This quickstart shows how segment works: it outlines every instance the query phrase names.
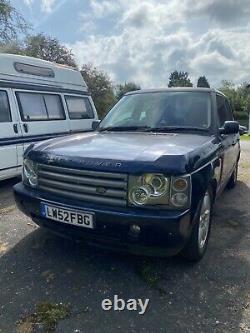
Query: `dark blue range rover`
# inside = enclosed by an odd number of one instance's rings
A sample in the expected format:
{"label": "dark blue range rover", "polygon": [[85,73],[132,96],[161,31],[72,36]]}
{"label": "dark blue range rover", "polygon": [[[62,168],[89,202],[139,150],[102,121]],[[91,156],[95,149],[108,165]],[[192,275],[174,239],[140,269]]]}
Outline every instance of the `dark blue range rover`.
{"label": "dark blue range rover", "polygon": [[206,250],[210,232],[212,207],[215,200],[226,186],[231,187],[236,185],[238,163],[240,156],[239,133],[239,124],[233,120],[232,110],[226,96],[212,89],[178,88],[157,90],[144,90],[126,94],[96,127],[93,132],[50,140],[30,146],[25,153],[23,172],[23,182],[14,187],[15,196],[18,207],[38,224],[64,236],[85,239],[87,243],[134,253],[160,256],[182,254],[186,259],[196,261],[203,257]]}

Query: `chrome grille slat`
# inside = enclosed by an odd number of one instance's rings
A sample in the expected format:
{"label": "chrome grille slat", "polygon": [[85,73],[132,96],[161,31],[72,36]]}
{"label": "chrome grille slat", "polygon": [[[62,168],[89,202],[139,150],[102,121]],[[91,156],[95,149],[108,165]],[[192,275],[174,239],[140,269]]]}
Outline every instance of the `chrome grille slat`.
{"label": "chrome grille slat", "polygon": [[123,200],[116,199],[107,197],[99,196],[96,195],[96,196],[80,194],[63,190],[59,190],[50,188],[45,186],[40,186],[39,188],[48,192],[56,194],[62,196],[72,199],[77,199],[89,202],[100,203],[111,205],[120,206],[126,206],[126,202]]}
{"label": "chrome grille slat", "polygon": [[94,185],[99,186],[107,186],[115,188],[122,188],[126,189],[126,185],[123,180],[123,182],[114,180],[98,179],[79,176],[69,175],[60,174],[52,172],[43,171],[39,171],[39,175],[45,178],[55,179],[60,180],[63,182],[68,182],[78,184]]}
{"label": "chrome grille slat", "polygon": [[127,174],[116,173],[87,170],[74,169],[42,164],[38,164],[38,187],[43,190],[66,198],[77,199],[88,202],[91,202],[116,206],[126,206],[127,202],[127,182],[128,178]]}
{"label": "chrome grille slat", "polygon": [[[80,185],[75,184],[63,183],[56,181],[45,179],[40,179],[39,184],[42,184],[40,185],[56,188],[64,190],[70,190],[68,191],[74,190],[74,192],[77,192],[90,194],[95,195],[96,193],[95,187]],[[126,198],[126,191],[122,191],[110,189],[108,189],[105,194],[107,196],[111,196],[115,197]]]}

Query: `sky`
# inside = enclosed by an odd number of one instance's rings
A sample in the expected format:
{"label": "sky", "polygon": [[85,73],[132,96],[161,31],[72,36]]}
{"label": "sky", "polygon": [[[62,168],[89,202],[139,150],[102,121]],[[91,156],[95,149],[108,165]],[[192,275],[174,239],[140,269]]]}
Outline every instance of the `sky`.
{"label": "sky", "polygon": [[90,63],[109,74],[115,84],[132,81],[138,83],[144,88],[155,88],[167,86],[169,73],[176,70],[188,71],[192,81],[195,85],[199,75],[205,75],[212,87],[219,87],[222,80],[232,80],[237,84],[250,81],[250,0],[115,0],[12,0],[11,2],[33,27],[33,33],[41,32],[56,37],[64,44],[74,52],[78,67]]}

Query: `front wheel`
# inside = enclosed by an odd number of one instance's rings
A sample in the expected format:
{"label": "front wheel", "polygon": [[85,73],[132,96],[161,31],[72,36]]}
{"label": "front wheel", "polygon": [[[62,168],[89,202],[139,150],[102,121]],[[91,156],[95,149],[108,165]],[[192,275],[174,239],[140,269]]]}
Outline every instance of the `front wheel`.
{"label": "front wheel", "polygon": [[190,238],[187,244],[183,250],[181,254],[184,259],[188,261],[194,261],[192,262],[198,261],[203,257],[206,251],[209,237],[210,233],[212,208],[213,202],[212,193],[210,189],[208,189],[205,194],[200,203],[199,208],[199,212],[196,219]]}

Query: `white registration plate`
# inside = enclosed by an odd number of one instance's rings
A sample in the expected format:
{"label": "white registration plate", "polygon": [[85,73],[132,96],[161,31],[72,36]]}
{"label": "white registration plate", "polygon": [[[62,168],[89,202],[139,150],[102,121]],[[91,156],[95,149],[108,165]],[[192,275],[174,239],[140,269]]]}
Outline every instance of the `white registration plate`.
{"label": "white registration plate", "polygon": [[82,227],[93,229],[94,227],[94,215],[95,214],[86,212],[73,210],[51,205],[45,203],[41,203],[41,215],[51,220],[53,220],[64,223],[72,225],[76,225]]}

